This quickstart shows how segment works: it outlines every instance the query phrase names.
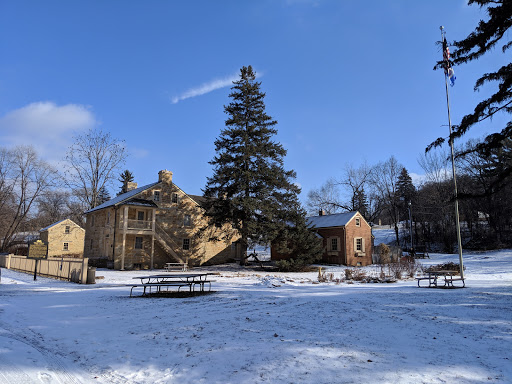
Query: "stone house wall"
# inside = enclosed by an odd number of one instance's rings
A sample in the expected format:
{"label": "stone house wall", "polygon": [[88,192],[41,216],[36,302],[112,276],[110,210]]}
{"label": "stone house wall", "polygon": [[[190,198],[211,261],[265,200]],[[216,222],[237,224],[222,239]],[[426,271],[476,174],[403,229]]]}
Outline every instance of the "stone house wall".
{"label": "stone house wall", "polygon": [[[137,231],[131,230],[126,235],[124,269],[141,268],[151,268],[151,251],[153,247],[153,268],[161,268],[168,262],[184,262],[192,266],[206,264],[223,263],[235,258],[231,244],[238,239],[231,227],[211,228],[204,233],[202,238],[197,236],[198,230],[207,224],[204,212],[197,201],[190,197],[172,182],[172,172],[162,170],[159,174],[159,183],[139,193],[134,197],[147,201],[153,201],[157,207],[128,205],[128,220],[137,220],[139,211],[144,211],[144,220],[151,221],[154,211],[155,219],[155,233],[165,232],[167,246],[161,242],[158,236],[154,236],[154,248],[153,243],[152,231]],[[88,213],[87,218],[85,246],[85,253],[92,263],[97,259],[107,260],[110,267],[121,269],[122,264],[121,259],[123,244],[122,226],[124,209],[128,204],[120,204],[117,208],[109,207]],[[227,233],[232,235],[231,239],[224,241],[208,241],[208,236],[212,231],[218,235]],[[142,249],[135,249],[136,237],[142,237]],[[185,238],[189,245],[189,249],[183,249]],[[169,246],[173,249],[174,255],[168,251]],[[117,227],[114,233],[114,220]],[[110,221],[107,217],[110,211]]]}
{"label": "stone house wall", "polygon": [[[70,255],[78,255],[83,256],[84,248],[84,244],[85,230],[71,220],[67,219],[49,227],[45,230],[40,232],[40,239],[48,243],[48,257],[60,257]],[[68,228],[68,233],[65,229]]]}

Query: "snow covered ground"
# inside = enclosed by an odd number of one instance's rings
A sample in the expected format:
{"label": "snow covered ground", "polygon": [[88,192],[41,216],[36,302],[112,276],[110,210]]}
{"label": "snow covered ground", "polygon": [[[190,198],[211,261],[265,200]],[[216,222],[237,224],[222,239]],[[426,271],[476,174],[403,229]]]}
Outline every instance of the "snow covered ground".
{"label": "snow covered ground", "polygon": [[[221,273],[213,284],[214,294],[187,298],[129,298],[129,288],[123,285],[133,281],[132,277],[155,272],[98,270],[96,275],[105,276],[94,285],[80,285],[39,277],[35,283],[32,276],[3,269],[0,286],[0,383],[327,383],[512,383],[512,250],[465,254],[467,289],[418,289],[414,279],[393,284],[327,283],[316,284],[317,273],[264,273],[243,270],[235,265],[211,267],[212,271]],[[425,264],[458,261],[456,255],[434,254]],[[343,275],[344,267],[327,267],[337,277]],[[376,267],[366,267],[370,274]]]}

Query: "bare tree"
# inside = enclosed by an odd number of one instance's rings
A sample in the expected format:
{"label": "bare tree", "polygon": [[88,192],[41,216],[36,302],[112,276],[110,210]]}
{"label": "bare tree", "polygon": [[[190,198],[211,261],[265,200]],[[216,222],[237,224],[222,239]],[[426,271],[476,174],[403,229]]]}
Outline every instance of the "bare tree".
{"label": "bare tree", "polygon": [[[368,194],[369,189],[369,183],[373,171],[373,167],[369,166],[366,162],[357,168],[348,164],[344,168],[343,175],[338,179],[329,179],[321,188],[312,190],[308,194],[308,199],[307,203],[310,213],[316,212],[323,209],[328,214],[336,213],[342,211],[351,211],[358,210],[370,220],[373,218],[372,209],[378,206],[372,194]],[[362,204],[362,199],[367,199],[366,204]]]}
{"label": "bare tree", "polygon": [[400,200],[397,192],[398,186],[398,178],[403,167],[392,155],[386,162],[382,162],[376,165],[371,175],[371,182],[374,190],[384,207],[384,209],[388,214],[391,221],[394,227],[396,238],[396,242],[399,246],[399,230],[398,226],[399,220],[399,212]]}
{"label": "bare tree", "polygon": [[99,205],[98,198],[101,189],[110,185],[115,178],[125,161],[127,156],[123,141],[112,138],[110,134],[97,130],[91,130],[84,135],[77,135],[73,144],[68,150],[66,158],[66,182],[88,210]]}
{"label": "bare tree", "polygon": [[307,203],[306,203],[309,213],[315,215],[320,211],[324,211],[328,214],[336,213],[342,210],[346,210],[346,206],[341,202],[338,184],[334,179],[330,179],[319,188],[309,191]]}
{"label": "bare tree", "polygon": [[67,206],[69,203],[70,197],[69,192],[57,190],[49,190],[42,194],[40,198],[37,200],[38,214],[42,228],[65,218],[68,216],[68,211]]}
{"label": "bare tree", "polygon": [[29,146],[18,146],[10,151],[2,151],[3,160],[0,166],[4,169],[1,171],[3,179],[0,183],[4,183],[2,189],[8,193],[8,198],[0,203],[5,214],[2,220],[5,220],[2,235],[2,242],[0,246],[1,251],[7,251],[12,243],[17,232],[28,217],[29,212],[38,198],[48,190],[52,186],[53,180],[56,176],[56,172],[46,163],[38,158],[37,154],[33,148]]}
{"label": "bare tree", "polygon": [[451,173],[449,169],[449,161],[450,157],[449,153],[445,150],[440,149],[436,151],[432,150],[422,155],[418,160],[419,165],[421,166],[425,173],[426,178],[427,182],[437,183],[441,183],[451,178]]}

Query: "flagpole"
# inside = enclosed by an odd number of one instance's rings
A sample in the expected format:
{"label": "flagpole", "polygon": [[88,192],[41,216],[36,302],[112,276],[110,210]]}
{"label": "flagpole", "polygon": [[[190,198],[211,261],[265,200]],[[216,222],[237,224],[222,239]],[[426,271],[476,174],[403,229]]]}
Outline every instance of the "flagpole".
{"label": "flagpole", "polygon": [[[454,148],[452,136],[452,130],[450,110],[449,93],[447,71],[449,63],[447,61],[445,71],[445,84],[447,105],[449,133],[450,133],[449,139],[451,150],[452,171],[453,177],[454,187],[455,209],[456,222],[458,247],[460,270],[460,275],[463,280],[464,278],[464,270],[462,252],[461,232],[460,227],[459,210],[458,197],[456,177],[455,162]],[[443,42],[445,38],[444,32],[444,28],[442,25],[440,28],[442,37]]]}

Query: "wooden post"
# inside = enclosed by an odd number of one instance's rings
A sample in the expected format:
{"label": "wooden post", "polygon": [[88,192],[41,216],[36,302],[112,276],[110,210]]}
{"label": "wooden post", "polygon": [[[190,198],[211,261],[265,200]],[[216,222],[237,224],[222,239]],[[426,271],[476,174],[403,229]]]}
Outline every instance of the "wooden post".
{"label": "wooden post", "polygon": [[153,209],[152,212],[152,239],[151,252],[150,269],[152,270],[154,267],[154,250],[155,238],[154,238],[156,227],[156,209]]}
{"label": "wooden post", "polygon": [[125,257],[126,241],[126,236],[128,220],[128,206],[125,206],[123,212],[123,237],[122,244],[121,265],[121,270],[124,270]]}

